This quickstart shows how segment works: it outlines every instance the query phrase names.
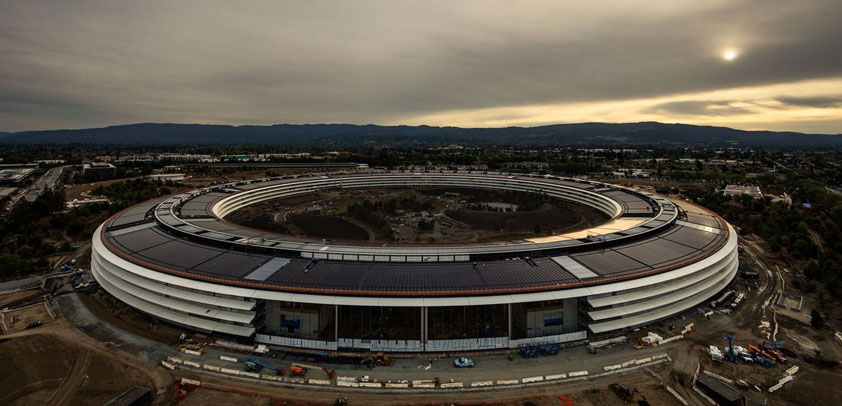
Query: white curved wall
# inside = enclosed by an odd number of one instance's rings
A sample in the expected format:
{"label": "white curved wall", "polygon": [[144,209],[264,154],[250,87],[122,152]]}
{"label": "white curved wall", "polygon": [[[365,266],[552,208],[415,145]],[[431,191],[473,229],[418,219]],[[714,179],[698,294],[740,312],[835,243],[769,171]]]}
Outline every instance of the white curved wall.
{"label": "white curved wall", "polygon": [[198,330],[246,337],[254,335],[253,318],[256,299],[322,304],[362,306],[401,306],[414,307],[463,306],[519,303],[572,298],[585,298],[595,309],[588,314],[595,320],[589,326],[594,333],[602,333],[650,323],[690,309],[705,301],[730,283],[737,271],[737,234],[729,225],[729,239],[721,249],[706,258],[681,268],[658,274],[625,281],[581,288],[522,294],[469,297],[395,298],[331,296],[292,293],[230,286],[198,281],[156,271],[125,260],[108,250],[101,238],[102,225],[94,234],[91,265],[92,273],[104,289],[120,300],[139,310],[164,320]]}

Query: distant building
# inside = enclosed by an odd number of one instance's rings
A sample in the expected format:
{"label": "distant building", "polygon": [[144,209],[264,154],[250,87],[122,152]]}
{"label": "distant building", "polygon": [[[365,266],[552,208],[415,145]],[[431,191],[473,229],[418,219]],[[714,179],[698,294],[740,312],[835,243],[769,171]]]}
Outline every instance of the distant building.
{"label": "distant building", "polygon": [[94,161],[99,162],[107,162],[105,163],[111,162],[115,160],[115,157],[110,155],[103,155],[101,156],[96,156],[94,159]]}
{"label": "distant building", "polygon": [[113,164],[101,162],[93,162],[88,164],[84,164],[82,170],[82,174],[86,180],[105,179],[113,178],[116,174],[116,168]]}
{"label": "distant building", "polygon": [[14,169],[4,169],[0,170],[0,184],[16,185],[20,183],[34,173],[34,169],[30,168],[16,168]]}
{"label": "distant building", "polygon": [[761,190],[758,186],[729,184],[725,188],[722,193],[727,196],[731,196],[750,195],[752,198],[759,199],[763,197]]}
{"label": "distant building", "polygon": [[183,181],[186,177],[186,175],[182,173],[169,173],[167,174],[156,174],[148,175],[148,178],[155,180],[164,181],[162,182],[169,181],[176,182]]}

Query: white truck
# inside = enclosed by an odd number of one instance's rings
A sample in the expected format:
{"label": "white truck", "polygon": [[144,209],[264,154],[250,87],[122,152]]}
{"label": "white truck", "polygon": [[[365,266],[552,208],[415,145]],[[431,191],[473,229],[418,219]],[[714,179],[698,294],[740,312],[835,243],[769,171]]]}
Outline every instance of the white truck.
{"label": "white truck", "polygon": [[708,352],[714,362],[723,362],[723,354],[719,348],[717,346],[711,345],[709,348]]}
{"label": "white truck", "polygon": [[736,309],[744,299],[745,298],[745,294],[743,293],[741,291],[730,305],[731,309]]}

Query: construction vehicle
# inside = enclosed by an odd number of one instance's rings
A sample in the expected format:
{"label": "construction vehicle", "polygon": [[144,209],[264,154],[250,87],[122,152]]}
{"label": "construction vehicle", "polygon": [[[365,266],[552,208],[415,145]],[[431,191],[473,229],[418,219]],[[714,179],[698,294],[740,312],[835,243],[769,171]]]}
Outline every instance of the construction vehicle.
{"label": "construction vehicle", "polygon": [[291,365],[289,371],[290,369],[290,374],[294,376],[302,376],[306,375],[307,370],[306,369],[296,365]]}
{"label": "construction vehicle", "polygon": [[745,294],[741,292],[740,292],[734,300],[730,305],[730,306],[732,309],[736,309],[738,307],[745,297]]}
{"label": "construction vehicle", "polygon": [[761,350],[757,347],[753,345],[749,344],[747,347],[748,352],[753,355],[755,356],[759,354],[760,354]]}
{"label": "construction vehicle", "polygon": [[771,355],[771,359],[772,359],[782,364],[786,364],[788,360],[783,355],[778,349],[783,345],[777,341],[768,341],[764,340],[761,345],[761,350]]}
{"label": "construction vehicle", "polygon": [[723,360],[723,355],[719,348],[716,346],[710,345],[712,346],[709,346],[708,352],[711,357],[712,361],[717,362],[722,362]]}
{"label": "construction vehicle", "polygon": [[332,379],[335,377],[336,373],[335,369],[325,369],[327,368],[312,365],[299,363],[292,363],[290,367],[290,372],[292,375],[303,376],[305,375],[308,369],[318,369],[324,371],[326,374],[328,379]]}
{"label": "construction vehicle", "polygon": [[755,360],[758,364],[759,363],[765,367],[775,367],[776,363],[770,359],[762,355],[757,355],[755,356]]}
{"label": "construction vehicle", "polygon": [[246,363],[246,367],[251,371],[255,372],[259,372],[262,368],[266,368],[274,371],[278,376],[284,375],[285,372],[283,368],[278,368],[260,361],[254,358],[249,358]]}
{"label": "construction vehicle", "polygon": [[366,366],[370,368],[374,368],[376,366],[391,366],[394,364],[394,360],[390,358],[385,356],[382,352],[379,352],[375,355],[369,355],[365,357],[361,360],[361,365]]}

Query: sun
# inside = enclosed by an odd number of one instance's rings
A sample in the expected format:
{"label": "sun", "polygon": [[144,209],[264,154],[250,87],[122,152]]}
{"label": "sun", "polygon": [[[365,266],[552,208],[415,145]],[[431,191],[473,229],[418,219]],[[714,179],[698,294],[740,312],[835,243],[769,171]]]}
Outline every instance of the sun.
{"label": "sun", "polygon": [[728,49],[723,52],[722,57],[725,61],[732,61],[736,59],[738,55],[737,51],[732,49]]}

